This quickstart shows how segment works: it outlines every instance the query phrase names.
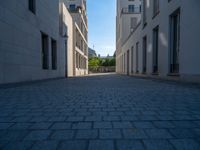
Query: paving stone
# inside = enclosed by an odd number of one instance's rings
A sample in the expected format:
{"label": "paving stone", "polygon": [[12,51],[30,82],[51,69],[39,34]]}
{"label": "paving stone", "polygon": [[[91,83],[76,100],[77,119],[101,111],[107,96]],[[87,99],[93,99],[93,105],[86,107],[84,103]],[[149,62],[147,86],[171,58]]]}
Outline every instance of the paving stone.
{"label": "paving stone", "polygon": [[30,121],[32,117],[30,116],[24,116],[22,117],[16,117],[11,121],[16,122],[23,122],[24,123],[25,122],[29,122]]}
{"label": "paving stone", "polygon": [[176,149],[177,150],[199,150],[200,148],[200,144],[196,141],[192,139],[173,139],[175,140],[170,140],[170,141],[174,146]]}
{"label": "paving stone", "polygon": [[198,133],[193,130],[188,129],[184,129],[178,128],[179,129],[175,128],[177,129],[171,129],[169,130],[171,134],[175,137],[179,139],[191,138],[195,138],[199,136],[195,133]]}
{"label": "paving stone", "polygon": [[0,140],[13,141],[19,141],[23,139],[29,132],[30,131],[24,130],[8,130],[3,136],[2,135]]}
{"label": "paving stone", "polygon": [[10,142],[8,141],[1,141],[0,139],[0,149],[4,149],[2,148],[4,147]]}
{"label": "paving stone", "polygon": [[89,145],[89,146],[88,150],[114,150],[114,142],[111,140],[90,140]]}
{"label": "paving stone", "polygon": [[157,116],[158,120],[165,121],[171,121],[175,120],[174,116],[172,115],[157,115],[156,118]]}
{"label": "paving stone", "polygon": [[118,139],[122,138],[121,131],[118,129],[101,129],[99,135],[100,133],[99,137],[100,135],[100,139]]}
{"label": "paving stone", "polygon": [[31,149],[32,150],[56,150],[58,146],[58,142],[56,141],[38,141],[35,143],[34,144]]}
{"label": "paving stone", "polygon": [[138,121],[139,120],[138,116],[121,116],[121,120],[124,121]]}
{"label": "paving stone", "polygon": [[0,130],[7,129],[14,124],[12,123],[0,123]]}
{"label": "paving stone", "polygon": [[61,130],[57,131],[54,131],[52,135],[51,136],[51,140],[64,140],[73,139],[74,135],[74,131],[72,130]]}
{"label": "paving stone", "polygon": [[47,140],[47,139],[49,136],[51,132],[48,130],[35,130],[37,131],[32,131],[26,136],[24,140],[39,141],[43,140]]}
{"label": "paving stone", "polygon": [[29,121],[32,122],[43,122],[47,121],[49,117],[39,116],[41,117],[34,117]]}
{"label": "paving stone", "polygon": [[112,128],[112,123],[110,122],[94,122],[94,128],[101,129],[108,129]]}
{"label": "paving stone", "polygon": [[28,141],[24,141],[22,142],[10,142],[2,149],[5,150],[25,150],[30,149],[33,144],[33,142]]}
{"label": "paving stone", "polygon": [[146,139],[147,137],[147,136],[144,131],[145,130],[139,129],[124,129],[123,132],[124,138],[127,139]]}
{"label": "paving stone", "polygon": [[33,123],[17,123],[15,124],[8,129],[15,130],[25,130],[29,128],[32,124]]}
{"label": "paving stone", "polygon": [[91,130],[78,130],[76,136],[77,139],[96,139],[98,136],[98,130],[93,130],[89,129]]}
{"label": "paving stone", "polygon": [[196,129],[192,129],[192,131],[190,130],[195,136],[196,138],[200,138],[200,128],[194,128]]}
{"label": "paving stone", "polygon": [[124,115],[124,112],[116,111],[114,112],[109,112],[109,115],[112,116],[120,116]]}
{"label": "paving stone", "polygon": [[117,143],[117,149],[120,150],[145,150],[145,149],[141,141],[137,140],[118,140]]}
{"label": "paving stone", "polygon": [[113,122],[113,127],[115,128],[128,129],[126,128],[130,129],[128,128],[133,128],[133,124],[132,126],[131,122]]}
{"label": "paving stone", "polygon": [[91,113],[95,116],[105,116],[109,113],[105,112],[97,112],[99,111]]}
{"label": "paving stone", "polygon": [[[200,141],[200,130],[199,126],[200,112],[200,103],[199,99],[200,95],[200,86],[188,84],[181,84],[174,82],[151,80],[115,75],[110,75],[106,76],[96,76],[80,78],[69,78],[49,81],[9,88],[0,88],[0,149],[8,144],[8,141],[15,143],[26,142],[34,142],[36,149],[79,149],[95,149],[92,147],[104,149],[124,149],[141,148],[140,142],[150,149],[171,149],[171,144],[173,148],[182,149],[195,149]],[[67,131],[74,132],[73,137],[67,136]],[[95,88],[90,88],[96,84]],[[55,139],[50,139],[53,135]],[[175,141],[172,144],[171,140]]]}
{"label": "paving stone", "polygon": [[13,122],[13,118],[15,117],[12,116],[10,117],[0,117],[0,123],[6,123],[4,122],[8,123],[12,123]]}
{"label": "paving stone", "polygon": [[171,122],[177,127],[175,128],[198,128],[198,125],[190,121],[175,121]]}
{"label": "paving stone", "polygon": [[53,123],[49,123],[39,122],[40,123],[35,123],[28,129],[39,130],[45,130],[49,129],[49,128],[52,124]]}
{"label": "paving stone", "polygon": [[153,139],[169,139],[174,137],[165,129],[146,129],[145,131],[150,138]]}
{"label": "paving stone", "polygon": [[49,117],[51,118],[47,121],[54,122],[61,122],[66,120],[66,117]]}
{"label": "paving stone", "polygon": [[91,121],[89,122],[96,121],[102,121],[102,117],[100,116],[88,116],[90,117],[86,117],[85,121]]}
{"label": "paving stone", "polygon": [[120,121],[120,117],[118,116],[104,116],[103,119],[105,121]]}
{"label": "paving stone", "polygon": [[92,127],[92,123],[86,122],[81,122],[77,123],[73,123],[72,125],[72,129],[91,129]]}
{"label": "paving stone", "polygon": [[170,121],[154,121],[153,124],[158,128],[175,128],[175,125]]}
{"label": "paving stone", "polygon": [[159,119],[155,116],[157,115],[141,115],[143,116],[138,116],[139,120],[144,121],[150,121],[157,120]]}
{"label": "paving stone", "polygon": [[136,127],[138,129],[148,129],[155,128],[155,127],[152,122],[148,121],[137,121],[133,122],[134,127]]}
{"label": "paving stone", "polygon": [[88,142],[83,140],[75,140],[71,141],[67,141],[61,142],[59,149],[60,150],[86,150],[87,146],[88,146]]}
{"label": "paving stone", "polygon": [[171,143],[170,143],[166,140],[143,140],[143,142],[147,150],[175,150],[172,145]]}
{"label": "paving stone", "polygon": [[84,117],[78,116],[76,117],[70,117],[66,120],[68,121],[73,122],[78,122],[83,121]]}
{"label": "paving stone", "polygon": [[6,136],[4,135],[7,134],[7,130],[0,130],[0,136],[0,140],[2,139],[1,136],[2,137]]}
{"label": "paving stone", "polygon": [[54,123],[52,127],[51,128],[51,129],[56,130],[62,130],[67,129],[71,129],[72,124],[70,123],[61,122],[59,123]]}

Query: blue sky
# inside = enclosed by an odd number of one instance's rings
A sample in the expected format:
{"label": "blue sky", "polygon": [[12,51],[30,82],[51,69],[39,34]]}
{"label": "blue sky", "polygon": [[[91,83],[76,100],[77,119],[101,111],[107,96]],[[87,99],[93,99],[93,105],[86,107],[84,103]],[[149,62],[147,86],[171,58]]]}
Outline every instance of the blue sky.
{"label": "blue sky", "polygon": [[93,48],[93,44],[96,51],[96,53],[101,55],[102,56],[107,56],[107,54],[112,55],[114,54],[115,48],[115,29],[116,24],[115,26],[116,19],[115,21],[116,15],[116,1],[114,0],[87,0],[87,8],[88,20],[89,32],[88,36],[89,40],[89,47]]}

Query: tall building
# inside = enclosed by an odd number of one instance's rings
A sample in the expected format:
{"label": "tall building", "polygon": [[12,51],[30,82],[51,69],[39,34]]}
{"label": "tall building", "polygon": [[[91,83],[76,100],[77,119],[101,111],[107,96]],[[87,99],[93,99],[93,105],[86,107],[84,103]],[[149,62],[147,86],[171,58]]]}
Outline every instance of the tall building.
{"label": "tall building", "polygon": [[67,0],[25,0],[21,1],[15,0],[10,1],[1,1],[0,4],[0,74],[0,84],[38,80],[70,76],[84,75],[88,73],[88,56],[87,36],[88,30],[87,25],[86,4],[86,0],[75,0],[71,1]]}
{"label": "tall building", "polygon": [[[124,60],[124,56],[121,55],[121,52],[123,44],[125,43],[131,33],[135,30],[141,19],[141,0],[136,0],[132,1],[128,0],[117,0],[117,8],[116,27],[116,52],[118,56],[117,60],[118,59],[121,59],[122,61]],[[117,61],[117,66],[122,66],[122,63],[119,61]],[[117,67],[117,72],[119,67]]]}
{"label": "tall building", "polygon": [[62,48],[63,41],[59,34],[59,1],[55,0],[39,0],[41,1],[33,0],[25,0],[21,1],[15,0],[10,1],[0,1],[0,84],[5,83],[21,82],[28,81],[37,80],[60,77],[65,77],[65,69],[64,64],[65,58],[64,54],[66,50]]}
{"label": "tall building", "polygon": [[[117,60],[117,73],[137,75],[154,76],[163,78],[170,77],[175,77],[179,79],[200,82],[200,66],[199,68],[200,61],[199,57],[200,55],[200,45],[198,41],[198,38],[200,34],[200,20],[197,19],[200,12],[200,2],[193,0],[188,1],[180,0],[170,0],[166,1],[160,0],[141,0],[142,6],[142,15],[140,23],[136,27],[133,32],[131,32],[125,42],[120,45],[116,44],[117,46],[116,60]],[[121,23],[117,19],[117,25]],[[118,9],[122,9],[118,5]],[[127,30],[129,30],[129,26],[127,26]],[[117,29],[117,34],[119,31]]]}
{"label": "tall building", "polygon": [[[88,74],[88,22],[87,13],[86,0],[61,0],[63,1],[71,16],[73,21],[71,27],[72,28],[68,27],[68,30],[72,30],[73,34],[73,52],[72,50],[73,58],[73,63],[72,61],[73,67],[73,74],[67,75],[70,76],[77,76],[84,75]],[[66,23],[68,22],[67,20]]]}

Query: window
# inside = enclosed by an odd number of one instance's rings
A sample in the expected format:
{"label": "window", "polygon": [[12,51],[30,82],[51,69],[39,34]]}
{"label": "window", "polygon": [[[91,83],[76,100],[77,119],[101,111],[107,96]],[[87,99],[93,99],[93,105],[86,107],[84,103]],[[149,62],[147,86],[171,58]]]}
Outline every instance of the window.
{"label": "window", "polygon": [[159,39],[159,28],[157,25],[157,27],[153,29],[153,73],[158,73],[158,45],[159,41],[158,43]]}
{"label": "window", "polygon": [[76,51],[76,68],[79,68],[79,55]]}
{"label": "window", "polygon": [[146,25],[147,21],[146,23],[147,19],[146,9],[147,5],[147,0],[143,0],[143,24]]}
{"label": "window", "polygon": [[133,32],[136,26],[137,22],[137,18],[133,17],[131,19],[131,32]]}
{"label": "window", "polygon": [[42,65],[43,69],[49,69],[49,55],[48,57],[49,54],[48,50],[49,51],[48,47],[49,49],[48,42],[48,36],[46,34],[42,33],[41,34],[42,42],[41,40],[42,46]]}
{"label": "window", "polygon": [[127,70],[127,75],[129,75],[129,71],[130,67],[129,69],[130,60],[129,62],[130,56],[129,57],[130,53],[130,50],[128,50],[127,53],[127,62],[126,60],[127,64],[127,67],[126,65],[127,69],[126,72]]}
{"label": "window", "polygon": [[28,6],[30,11],[35,14],[36,12],[36,0],[28,0]]}
{"label": "window", "polygon": [[123,55],[121,55],[121,72],[123,72]]}
{"label": "window", "polygon": [[135,6],[133,5],[129,5],[128,8],[128,12],[131,13],[135,12]]}
{"label": "window", "polygon": [[156,16],[159,12],[159,0],[153,0],[153,16]]}
{"label": "window", "polygon": [[57,42],[56,41],[52,39],[51,41],[52,55],[52,69],[55,70],[57,69]]}
{"label": "window", "polygon": [[180,9],[179,9],[173,13],[170,17],[170,72],[173,73],[179,73],[179,59],[180,43]]}
{"label": "window", "polygon": [[124,72],[125,74],[126,62],[126,55],[124,53]]}
{"label": "window", "polygon": [[146,73],[147,67],[147,39],[146,35],[143,39],[143,73]]}
{"label": "window", "polygon": [[76,5],[74,4],[73,4],[69,5],[70,12],[71,11],[75,11],[76,9]]}
{"label": "window", "polygon": [[140,72],[139,71],[138,69],[139,59],[139,42],[137,42],[136,45],[136,73]]}
{"label": "window", "polygon": [[133,69],[134,63],[134,47],[132,45],[131,50],[131,73],[135,72],[133,71],[134,67]]}

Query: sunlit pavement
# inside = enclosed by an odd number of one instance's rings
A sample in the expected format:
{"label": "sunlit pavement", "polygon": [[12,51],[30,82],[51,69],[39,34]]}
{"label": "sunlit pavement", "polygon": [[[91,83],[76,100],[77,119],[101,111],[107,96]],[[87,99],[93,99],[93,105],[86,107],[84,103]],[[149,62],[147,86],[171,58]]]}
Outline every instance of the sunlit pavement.
{"label": "sunlit pavement", "polygon": [[183,84],[172,82],[153,80],[149,80],[131,77],[122,76],[111,74],[113,75],[93,76],[54,80],[14,87],[6,87],[0,89],[0,149],[17,150],[29,149],[48,150],[54,149],[63,150],[153,150],[200,150],[200,86],[197,85]]}

